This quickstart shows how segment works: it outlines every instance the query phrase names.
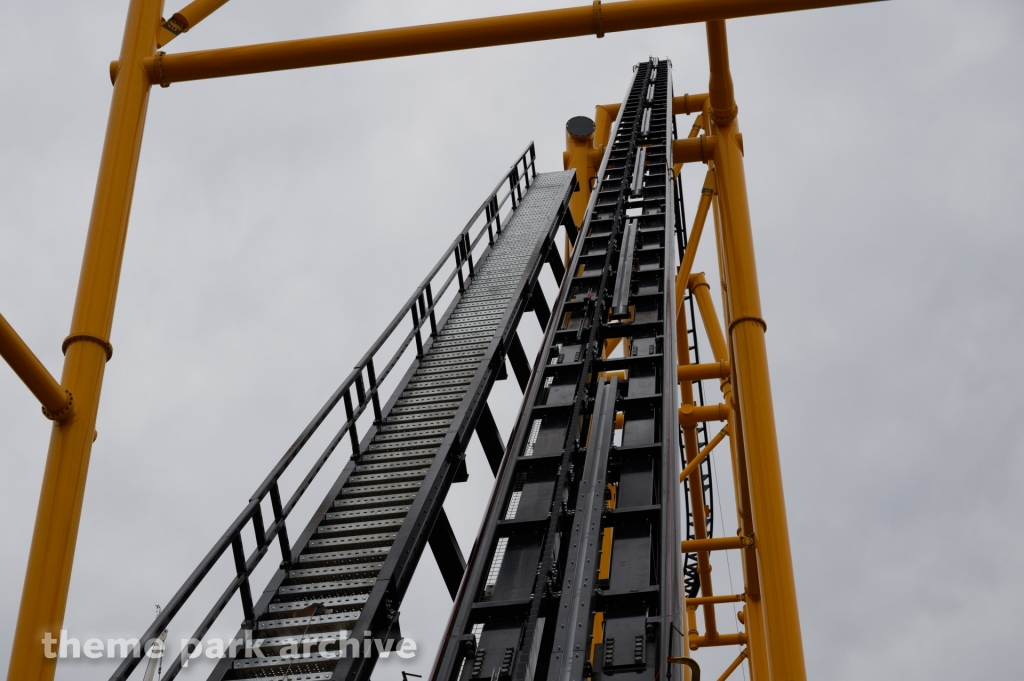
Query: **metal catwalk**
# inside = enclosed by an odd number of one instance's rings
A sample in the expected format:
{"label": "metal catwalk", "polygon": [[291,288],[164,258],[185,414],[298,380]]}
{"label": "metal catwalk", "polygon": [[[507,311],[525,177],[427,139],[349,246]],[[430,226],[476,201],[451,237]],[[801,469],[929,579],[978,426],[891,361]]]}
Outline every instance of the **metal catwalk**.
{"label": "metal catwalk", "polygon": [[[262,657],[224,657],[213,672],[211,679],[265,678],[322,681],[334,678],[369,679],[376,657],[338,657],[339,646],[349,638],[400,638],[398,611],[421,554],[429,543],[454,598],[466,564],[442,506],[451,483],[466,479],[465,450],[476,431],[495,473],[505,450],[485,401],[495,380],[506,377],[506,356],[523,388],[531,369],[515,331],[524,311],[535,310],[544,326],[550,316],[536,280],[547,263],[560,280],[564,272],[553,238],[563,224],[572,237],[576,232],[567,204],[577,184],[573,171],[535,174],[532,144],[487,200],[408,304],[253,496],[248,506],[141,639],[146,642],[164,630],[212,566],[231,547],[238,575],[193,636],[200,640],[237,590],[241,595],[245,621],[235,640],[261,640]],[[346,438],[353,444],[352,458],[297,541],[289,544],[284,518],[338,444]],[[348,419],[290,500],[283,505],[278,485],[279,476],[333,408],[343,402]],[[254,603],[248,577],[276,537],[283,564]],[[380,375],[375,375],[373,357],[401,321],[412,316],[413,329]],[[416,357],[389,400],[383,406],[377,390],[404,350],[415,347]],[[374,425],[360,441],[354,426],[362,412],[373,409]],[[243,552],[242,531],[251,525],[259,545],[247,559]],[[443,314],[434,310],[443,293],[457,282],[459,291]],[[432,289],[446,260],[454,260],[455,268],[438,289]],[[111,679],[126,679],[139,661],[128,658]],[[162,679],[170,681],[182,670],[181,656],[171,661]],[[275,522],[264,529],[261,501],[270,500]],[[314,651],[307,657],[287,657],[288,646]],[[481,216],[485,221],[474,239],[470,229]],[[316,653],[320,642],[333,658]],[[507,184],[509,191],[501,201],[498,190]],[[513,209],[501,214],[507,201]]]}

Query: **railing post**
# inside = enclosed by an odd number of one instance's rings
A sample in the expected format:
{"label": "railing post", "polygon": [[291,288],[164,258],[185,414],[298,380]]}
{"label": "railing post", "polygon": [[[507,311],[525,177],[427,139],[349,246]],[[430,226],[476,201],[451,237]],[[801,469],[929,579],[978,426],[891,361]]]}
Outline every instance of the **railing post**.
{"label": "railing post", "polygon": [[358,459],[360,454],[358,436],[353,407],[350,388],[347,388],[344,393],[344,402],[346,414],[349,424],[349,428],[348,432],[352,447],[352,458]]}
{"label": "railing post", "polygon": [[276,480],[270,488],[270,494],[272,509],[274,514],[277,531],[282,557],[282,567],[289,566],[292,562],[292,555],[285,522],[278,483]]}
{"label": "railing post", "polygon": [[436,318],[434,307],[434,302],[430,283],[428,282],[425,287],[425,293],[428,307],[431,327],[431,336],[436,338],[437,334]]}
{"label": "railing post", "polygon": [[248,577],[241,535],[236,533],[232,540],[232,548],[237,576],[242,579],[239,587],[239,591],[242,603],[244,618],[242,625],[244,629],[253,629],[255,622],[255,616],[253,606],[251,590]]}
{"label": "railing post", "polygon": [[464,248],[469,269],[469,277],[472,279],[475,275],[473,259],[468,232],[463,235]]}
{"label": "railing post", "polygon": [[517,207],[516,188],[518,183],[517,172],[517,167],[514,167],[509,175],[510,195],[513,212]]}
{"label": "railing post", "polygon": [[374,412],[375,424],[380,424],[383,420],[377,388],[377,383],[372,356],[367,362],[366,366],[369,382],[369,387],[372,392],[371,400],[373,405]]}
{"label": "railing post", "polygon": [[265,547],[267,543],[263,516],[261,506],[257,503],[253,517],[254,532],[258,548],[261,549]]}
{"label": "railing post", "polygon": [[457,274],[459,285],[459,293],[465,293],[465,285],[462,270],[462,259],[461,255],[462,251],[462,241],[460,240],[454,251],[456,262]]}
{"label": "railing post", "polygon": [[491,203],[493,206],[493,212],[497,233],[500,235],[502,231],[500,213],[500,207],[499,207],[496,193],[491,198]]}
{"label": "railing post", "polygon": [[417,352],[417,358],[421,360],[424,354],[420,328],[419,316],[417,312],[417,305],[414,301],[410,308],[412,316]]}

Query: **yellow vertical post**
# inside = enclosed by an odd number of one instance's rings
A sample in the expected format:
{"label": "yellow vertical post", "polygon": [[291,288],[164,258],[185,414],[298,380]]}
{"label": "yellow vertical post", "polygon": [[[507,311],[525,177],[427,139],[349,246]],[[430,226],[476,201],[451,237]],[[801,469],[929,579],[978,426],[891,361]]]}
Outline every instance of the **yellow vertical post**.
{"label": "yellow vertical post", "polygon": [[[761,605],[761,579],[758,573],[757,548],[746,548],[741,551],[743,574],[743,588],[746,603],[743,607],[743,627],[746,632],[746,648],[751,670],[751,681],[768,681],[768,661],[765,641],[764,614]],[[739,522],[738,532],[744,537],[754,536],[754,521],[751,511],[750,485],[746,471],[746,455],[743,449],[743,434],[742,417],[728,381],[722,380],[723,401],[729,403],[729,446],[732,457],[732,477],[736,506],[736,517]],[[719,198],[715,197],[712,205],[715,218],[715,240],[718,250],[719,273],[722,290],[722,315],[726,330],[731,326],[732,318],[725,278],[725,257],[722,251],[722,216],[719,206]],[[732,341],[727,339],[726,343],[729,360],[733,357]],[[710,109],[705,115],[711,117]]]}
{"label": "yellow vertical post", "polygon": [[155,53],[156,35],[162,10],[162,0],[130,0],[120,55],[121,68],[114,87],[70,333],[64,342],[65,358],[61,384],[75,395],[76,413],[71,420],[53,425],[8,673],[8,681],[52,681],[57,659],[45,657],[42,640],[48,634],[58,639],[63,622],[104,370],[112,351],[109,338],[149,94],[150,82],[140,62]]}
{"label": "yellow vertical post", "polygon": [[[590,152],[594,149],[594,136],[596,127],[594,121],[584,116],[578,116],[569,120],[566,125],[566,150],[563,155],[564,169],[575,169],[579,188],[570,199],[569,206],[573,219],[577,226],[582,227],[591,194],[591,180],[596,177],[597,169]],[[565,258],[567,268],[569,262],[571,247],[567,236]]]}
{"label": "yellow vertical post", "polygon": [[771,681],[806,681],[806,675],[777,441],[764,335],[766,326],[762,317],[743,164],[742,140],[737,120],[737,110],[730,71],[725,21],[713,21],[706,24],[710,67],[710,109],[713,129],[718,141],[714,154],[722,219],[721,229],[723,262],[730,315],[728,333],[733,353],[731,363],[736,402],[742,422],[742,445],[746,461],[752,516],[755,532],[768,668]]}

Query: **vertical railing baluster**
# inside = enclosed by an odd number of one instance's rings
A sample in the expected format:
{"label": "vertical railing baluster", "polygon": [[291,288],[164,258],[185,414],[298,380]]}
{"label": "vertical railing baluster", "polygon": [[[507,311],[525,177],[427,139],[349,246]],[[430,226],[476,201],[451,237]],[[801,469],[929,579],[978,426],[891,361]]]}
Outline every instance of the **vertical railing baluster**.
{"label": "vertical railing baluster", "polygon": [[457,271],[459,286],[459,293],[465,293],[465,285],[462,270],[462,260],[461,258],[462,244],[461,239],[454,251],[456,262]]}
{"label": "vertical railing baluster", "polygon": [[377,383],[372,356],[367,362],[366,367],[369,383],[369,387],[372,393],[371,401],[373,405],[375,422],[377,424],[382,423],[382,415],[377,387]]}
{"label": "vertical railing baluster", "polygon": [[352,458],[358,460],[360,453],[358,435],[353,408],[350,389],[346,389],[344,393],[344,402],[349,428],[348,432],[352,447]]}
{"label": "vertical railing baluster", "polygon": [[360,407],[364,406],[366,401],[366,393],[362,374],[361,372],[356,376],[355,383],[356,387],[357,403]]}
{"label": "vertical railing baluster", "polygon": [[415,301],[410,308],[412,315],[417,351],[417,358],[422,359],[424,353],[423,350],[423,346],[420,329],[419,316],[417,312],[417,305]]}
{"label": "vertical railing baluster", "polygon": [[497,232],[500,235],[502,231],[500,213],[500,209],[497,198],[497,194],[493,194],[491,198],[491,202],[493,206],[493,211]]}
{"label": "vertical railing baluster", "polygon": [[517,206],[516,191],[517,178],[516,177],[517,173],[515,169],[509,174],[510,196],[512,203],[512,211],[516,210]]}
{"label": "vertical railing baluster", "polygon": [[428,282],[425,287],[425,291],[429,313],[431,329],[431,337],[437,337],[437,329],[435,312],[434,307],[434,302],[432,294],[431,284]]}
{"label": "vertical railing baluster", "polygon": [[261,549],[265,547],[267,543],[263,515],[261,506],[257,504],[253,517],[254,532],[258,548]]}
{"label": "vertical railing baluster", "polygon": [[282,566],[286,566],[292,564],[292,554],[286,526],[278,483],[276,480],[270,488],[270,494],[272,509],[274,514],[277,531],[282,557]]}
{"label": "vertical railing baluster", "polygon": [[240,533],[236,533],[232,539],[232,547],[237,576],[241,579],[239,590],[242,603],[244,617],[244,621],[242,625],[243,629],[253,629],[255,618],[253,606],[251,590],[247,574],[244,550]]}
{"label": "vertical railing baluster", "polygon": [[471,250],[470,241],[468,233],[464,233],[464,239],[465,249],[467,256],[469,271],[469,277],[472,278],[475,276],[473,258]]}

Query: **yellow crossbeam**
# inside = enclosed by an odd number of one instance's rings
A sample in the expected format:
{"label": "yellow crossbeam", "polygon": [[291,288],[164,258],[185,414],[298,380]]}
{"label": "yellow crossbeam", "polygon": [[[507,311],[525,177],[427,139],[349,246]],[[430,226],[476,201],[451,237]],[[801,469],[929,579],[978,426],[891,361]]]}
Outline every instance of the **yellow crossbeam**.
{"label": "yellow crossbeam", "polygon": [[160,84],[311,67],[584,36],[692,23],[871,2],[879,0],[632,0],[605,4],[597,0],[593,4],[577,7],[298,40],[147,57],[141,61],[153,84]]}

